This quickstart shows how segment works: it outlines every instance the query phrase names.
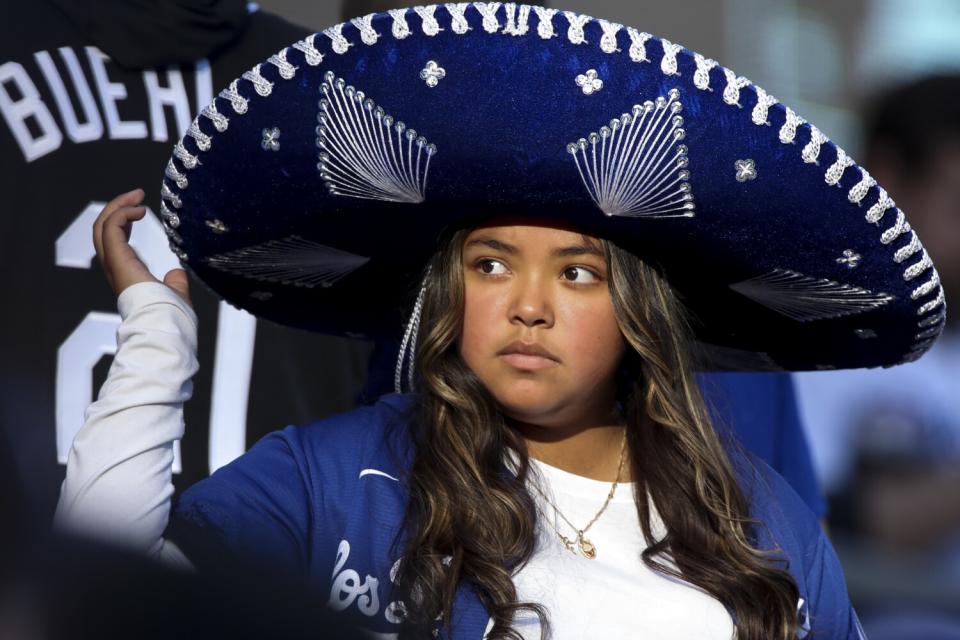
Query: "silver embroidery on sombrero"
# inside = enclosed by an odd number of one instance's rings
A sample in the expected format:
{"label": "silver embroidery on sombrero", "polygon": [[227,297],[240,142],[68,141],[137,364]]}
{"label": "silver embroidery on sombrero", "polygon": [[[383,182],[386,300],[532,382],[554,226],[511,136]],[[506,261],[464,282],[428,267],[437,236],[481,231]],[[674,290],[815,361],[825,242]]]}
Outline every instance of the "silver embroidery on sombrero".
{"label": "silver embroidery on sombrero", "polygon": [[687,148],[678,142],[684,138],[683,120],[679,113],[682,109],[678,89],[671,89],[666,97],[658,97],[656,101],[633,106],[631,112],[623,114],[587,137],[567,145],[567,150],[574,160],[584,185],[597,206],[608,216],[647,217],[692,217],[695,209],[689,179]]}
{"label": "silver embroidery on sombrero", "polygon": [[317,286],[327,288],[368,262],[370,258],[357,255],[295,236],[284,238],[208,257],[204,261],[213,268],[256,280],[310,288]]}
{"label": "silver embroidery on sombrero", "polygon": [[180,221],[179,214],[173,211],[161,200],[160,212],[161,218],[169,226],[174,229],[177,229],[180,225]]}
{"label": "silver embroidery on sombrero", "polygon": [[400,202],[420,203],[424,200],[430,159],[437,151],[436,147],[400,121],[396,121],[371,99],[328,70],[320,87],[322,97],[319,104],[317,135],[320,175],[332,195]]}
{"label": "silver embroidery on sombrero", "polygon": [[171,158],[168,162],[165,169],[165,175],[170,179],[181,189],[185,189],[189,184],[187,176],[179,171],[178,171]]}
{"label": "silver embroidery on sombrero", "polygon": [[762,275],[732,284],[730,288],[758,303],[795,320],[802,322],[847,316],[866,312],[883,306],[893,300],[893,296],[885,293],[875,293],[866,289],[821,278],[815,278],[787,269],[775,269]]}

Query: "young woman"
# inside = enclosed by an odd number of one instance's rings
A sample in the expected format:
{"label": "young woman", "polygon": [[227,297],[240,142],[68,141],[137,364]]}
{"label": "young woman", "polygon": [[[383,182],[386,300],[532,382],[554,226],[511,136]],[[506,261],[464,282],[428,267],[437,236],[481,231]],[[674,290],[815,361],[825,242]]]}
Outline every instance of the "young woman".
{"label": "young woman", "polygon": [[[880,365],[920,355],[942,326],[942,295],[929,260],[882,189],[816,130],[739,77],[674,45],[614,24],[542,8],[478,3],[395,11],[354,21],[293,45],[232,84],[192,127],[167,169],[162,216],[180,259],[223,297],[264,317],[316,330],[372,334],[389,332],[406,291],[419,289],[403,338],[396,385],[414,389],[333,419],[277,432],[182,496],[170,512],[172,442],[183,435],[181,412],[195,367],[196,325],[181,270],[155,281],[125,242],[130,223],[145,215],[136,191],[108,203],[94,228],[96,246],[124,319],[110,376],[72,450],[57,517],[70,526],[111,532],[161,557],[205,569],[217,549],[295,573],[336,611],[375,633],[462,638],[862,638],[835,555],[812,514],[776,474],[716,435],[691,377],[695,365],[738,369]],[[424,121],[425,138],[396,120],[379,102]],[[609,122],[592,133],[576,134],[592,122]]]}

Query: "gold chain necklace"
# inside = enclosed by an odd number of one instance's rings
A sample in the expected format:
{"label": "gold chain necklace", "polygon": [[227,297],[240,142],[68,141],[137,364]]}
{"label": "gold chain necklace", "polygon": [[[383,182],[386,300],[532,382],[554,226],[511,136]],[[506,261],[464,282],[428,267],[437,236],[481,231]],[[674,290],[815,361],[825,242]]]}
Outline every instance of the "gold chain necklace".
{"label": "gold chain necklace", "polygon": [[597,555],[597,547],[584,535],[604,512],[612,499],[620,480],[625,457],[626,434],[624,430],[617,475],[603,504],[587,525],[580,529],[566,518],[549,497],[534,483],[533,485],[536,490],[553,509],[555,514],[559,516],[576,532],[576,536],[572,539],[561,533],[557,527],[555,518],[553,525],[554,530],[567,550],[575,554],[579,551],[580,555],[588,559],[595,559]]}

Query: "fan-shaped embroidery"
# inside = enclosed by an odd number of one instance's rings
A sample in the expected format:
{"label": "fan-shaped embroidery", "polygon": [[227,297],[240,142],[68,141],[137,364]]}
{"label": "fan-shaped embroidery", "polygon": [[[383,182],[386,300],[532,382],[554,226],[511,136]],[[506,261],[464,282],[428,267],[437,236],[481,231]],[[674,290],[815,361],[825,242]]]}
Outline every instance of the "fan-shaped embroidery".
{"label": "fan-shaped embroidery", "polygon": [[436,146],[400,121],[396,121],[371,99],[328,71],[320,88],[322,97],[319,103],[317,143],[320,150],[318,168],[329,191],[333,195],[400,202],[420,203],[424,200],[430,159],[437,151]]}
{"label": "fan-shaped embroidery", "polygon": [[257,280],[311,288],[316,286],[328,287],[368,262],[369,258],[350,253],[295,236],[231,251],[206,258],[206,263],[219,270]]}
{"label": "fan-shaped embroidery", "polygon": [[655,101],[633,106],[631,113],[624,113],[596,132],[567,145],[567,150],[573,158],[581,178],[591,197],[600,209],[609,216],[648,217],[691,217],[695,209],[689,179],[687,148],[680,141],[684,138],[683,119],[678,113],[682,110],[678,89],[671,89],[666,98],[661,96]]}
{"label": "fan-shaped embroidery", "polygon": [[760,304],[800,322],[847,316],[866,312],[883,306],[894,299],[887,293],[875,293],[866,289],[825,279],[808,276],[791,270],[775,269],[762,275],[730,285],[730,288]]}

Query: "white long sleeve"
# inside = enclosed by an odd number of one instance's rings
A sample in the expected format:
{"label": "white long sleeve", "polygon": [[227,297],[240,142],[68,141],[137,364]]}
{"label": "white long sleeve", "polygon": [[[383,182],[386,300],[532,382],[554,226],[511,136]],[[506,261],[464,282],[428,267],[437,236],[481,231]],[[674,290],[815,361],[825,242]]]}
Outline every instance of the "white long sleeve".
{"label": "white long sleeve", "polygon": [[173,446],[184,434],[183,404],[192,394],[191,378],[197,370],[197,316],[177,294],[161,283],[139,283],[124,290],[117,300],[122,322],[117,334],[117,351],[99,396],[86,411],[84,425],[75,438],[70,451],[55,517],[55,527],[130,547],[177,566],[191,566],[181,551],[161,537],[169,520],[171,506]]}

